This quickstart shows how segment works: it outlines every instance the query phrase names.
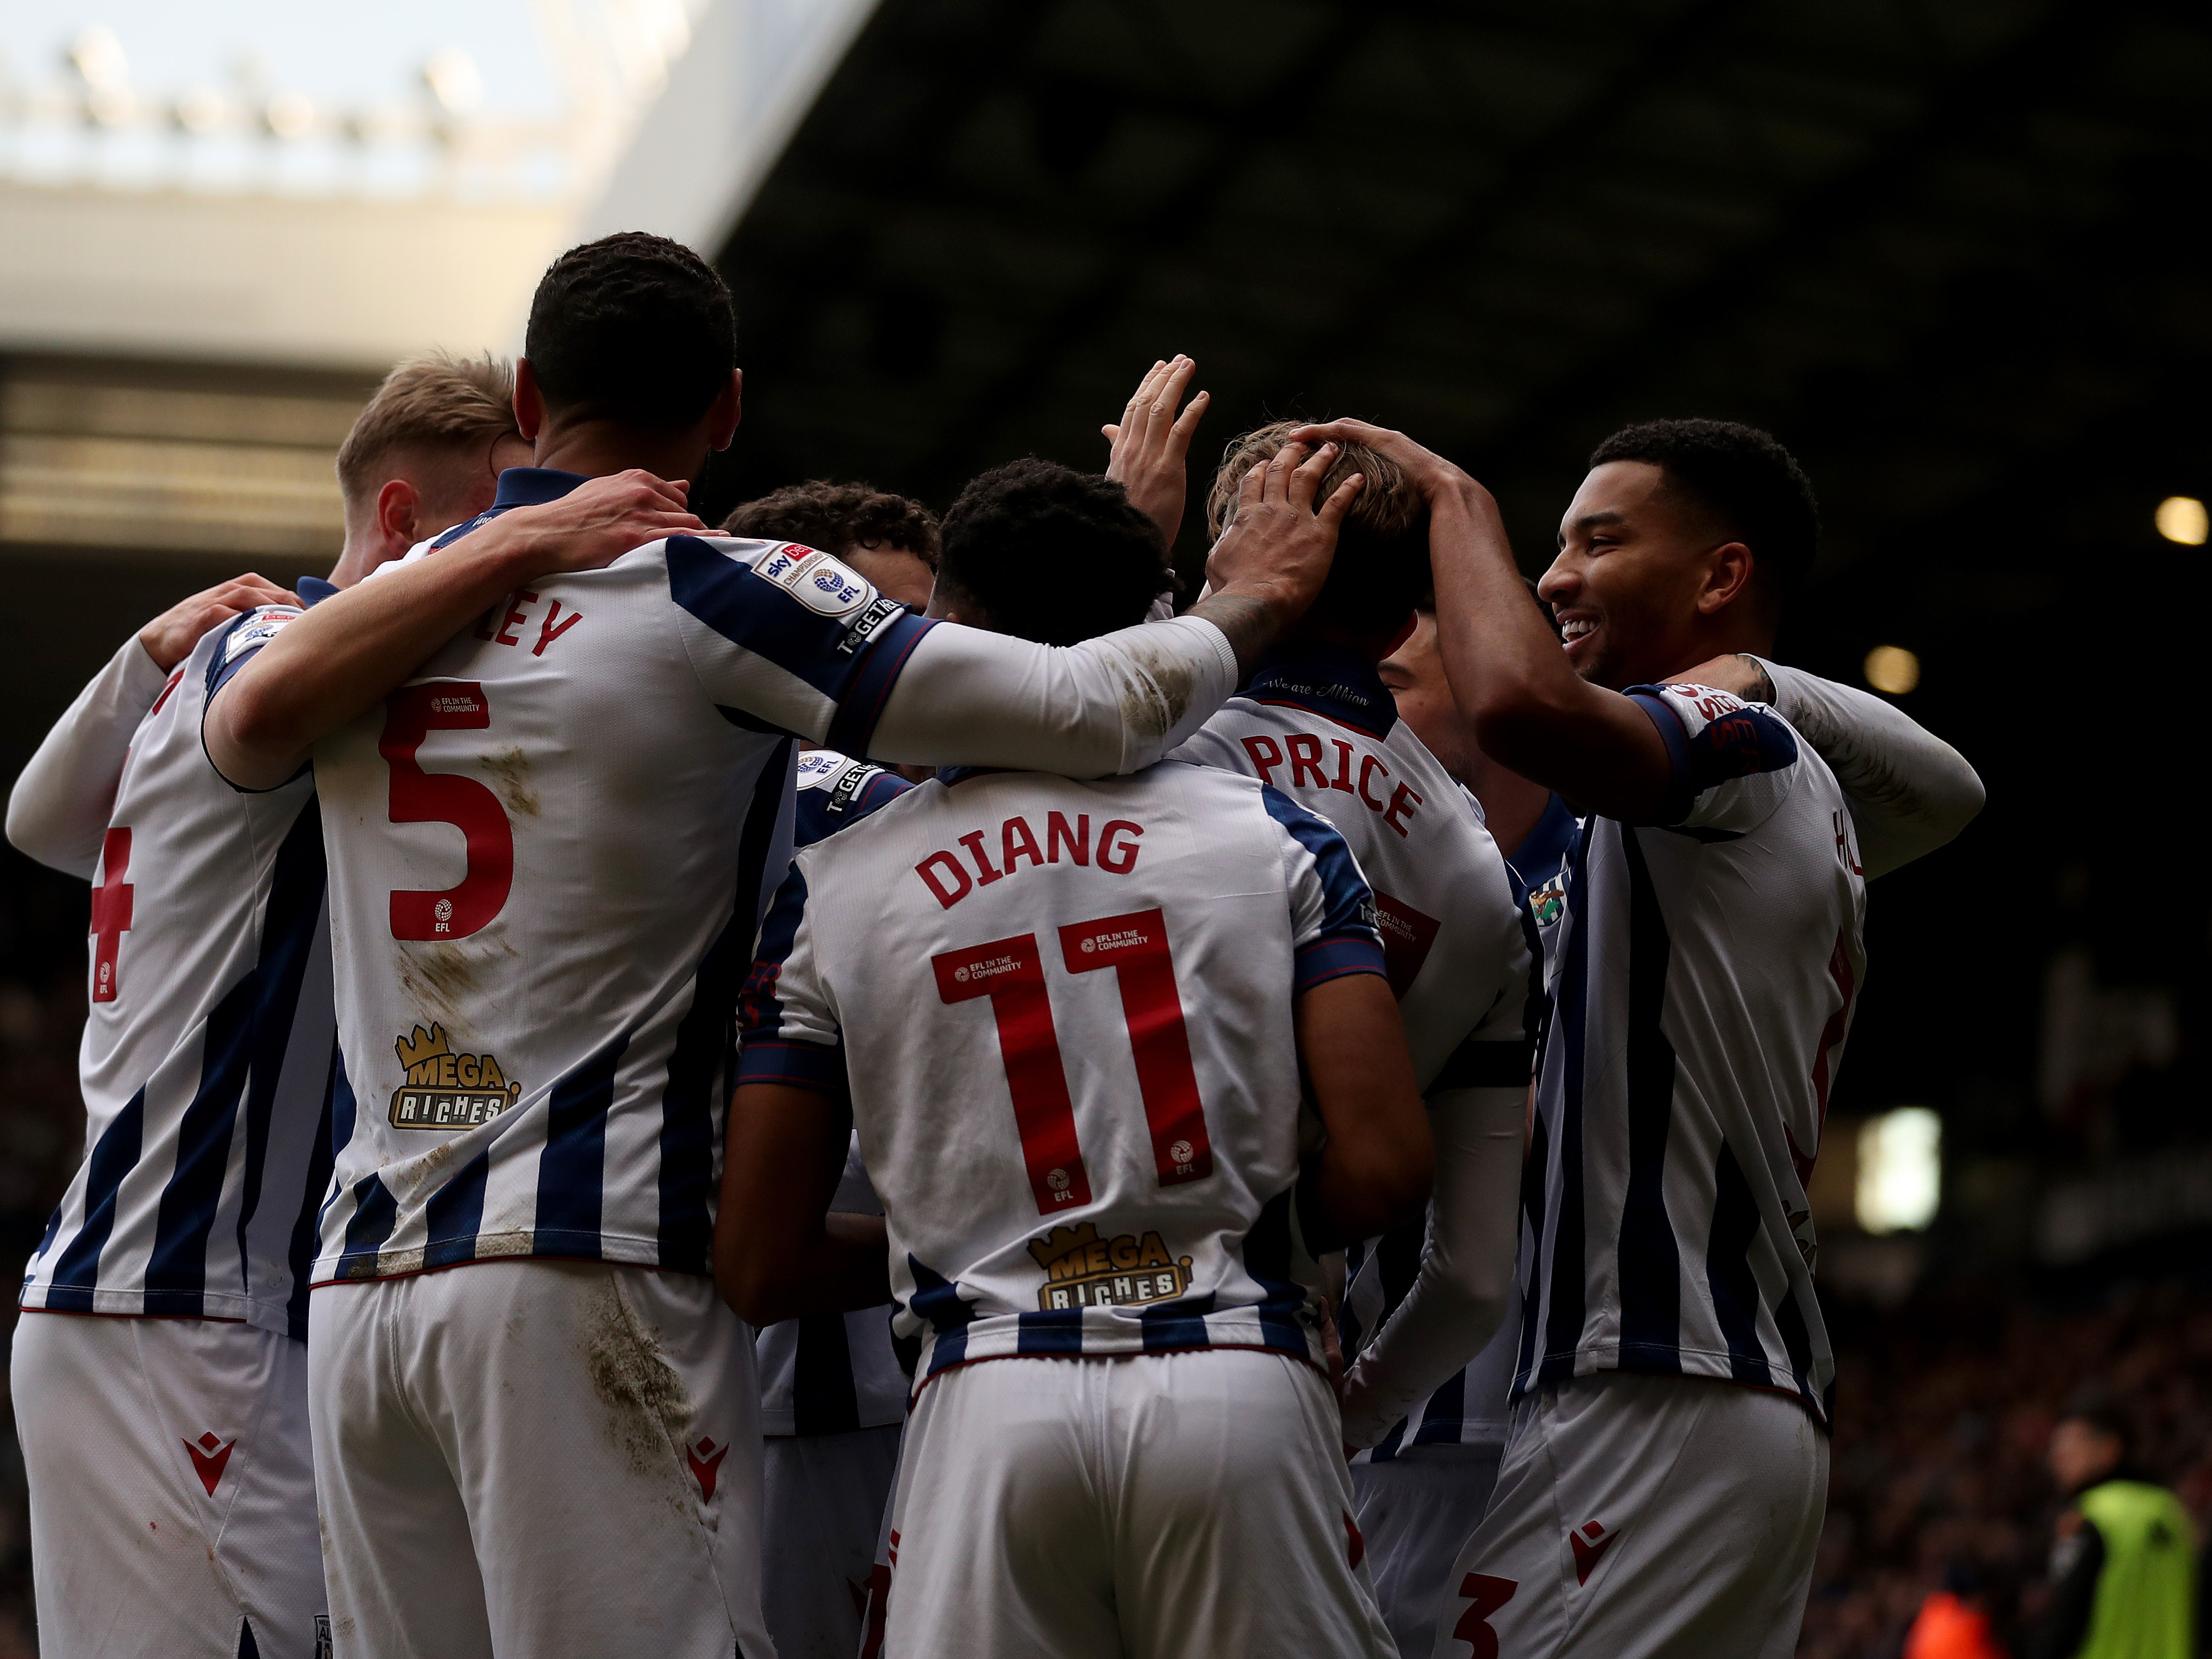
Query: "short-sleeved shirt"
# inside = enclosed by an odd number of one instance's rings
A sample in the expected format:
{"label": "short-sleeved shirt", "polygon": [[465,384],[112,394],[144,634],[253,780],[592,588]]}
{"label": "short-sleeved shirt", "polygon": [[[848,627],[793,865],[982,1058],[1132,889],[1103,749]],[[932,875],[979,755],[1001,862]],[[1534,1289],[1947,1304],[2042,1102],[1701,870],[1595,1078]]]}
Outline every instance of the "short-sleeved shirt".
{"label": "short-sleeved shirt", "polygon": [[1805,1190],[1863,970],[1864,889],[1844,798],[1828,767],[1773,710],[1695,684],[1632,690],[1668,747],[1671,782],[1655,823],[1589,818],[1569,864],[1553,975],[1552,1013],[1539,1063],[1535,1133],[1524,1183],[1523,1316],[1515,1390],[1613,1369],[1722,1378],[1792,1392],[1826,1423],[1834,1364],[1812,1281],[1815,1241]]}
{"label": "short-sleeved shirt", "polygon": [[799,855],[764,927],[760,957],[741,1006],[741,1081],[778,1080],[834,1090],[848,1084],[863,1158],[886,1212],[899,1334],[921,1344],[916,1387],[951,1366],[992,1358],[1259,1346],[1320,1363],[1315,1270],[1294,1220],[1300,1097],[1292,1007],[1301,991],[1340,975],[1384,971],[1370,894],[1342,839],[1328,823],[1251,779],[1169,761],[1125,779],[1088,784],[1031,773],[947,774]]}

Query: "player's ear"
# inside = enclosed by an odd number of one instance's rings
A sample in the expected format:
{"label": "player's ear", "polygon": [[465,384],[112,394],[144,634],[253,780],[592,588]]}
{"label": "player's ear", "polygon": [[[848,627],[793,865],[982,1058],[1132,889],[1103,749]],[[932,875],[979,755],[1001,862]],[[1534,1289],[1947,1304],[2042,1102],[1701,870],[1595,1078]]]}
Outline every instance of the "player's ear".
{"label": "player's ear", "polygon": [[1754,556],[1746,544],[1731,541],[1713,550],[1708,556],[1705,580],[1697,599],[1697,609],[1702,616],[1713,616],[1743,596],[1751,581],[1755,566]]}
{"label": "player's ear", "polygon": [[513,405],[518,433],[526,441],[534,442],[544,423],[545,407],[542,391],[536,383],[534,371],[526,357],[516,361]]}
{"label": "player's ear", "polygon": [[418,538],[417,526],[422,499],[414,484],[404,478],[387,479],[380,490],[375,508],[378,530],[388,557],[396,557],[408,550]]}
{"label": "player's ear", "polygon": [[707,417],[710,447],[718,452],[728,449],[734,440],[735,432],[742,418],[742,370],[732,368],[729,380],[709,409]]}

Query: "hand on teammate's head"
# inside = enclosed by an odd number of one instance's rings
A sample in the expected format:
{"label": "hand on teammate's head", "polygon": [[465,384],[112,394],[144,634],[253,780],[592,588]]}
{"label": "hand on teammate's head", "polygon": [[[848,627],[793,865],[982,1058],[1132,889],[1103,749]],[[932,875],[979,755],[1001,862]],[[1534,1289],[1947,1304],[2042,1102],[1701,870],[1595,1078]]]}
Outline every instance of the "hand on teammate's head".
{"label": "hand on teammate's head", "polygon": [[[1334,455],[1316,493],[1322,495],[1355,473],[1364,481],[1343,521],[1332,567],[1304,623],[1379,658],[1403,635],[1416,602],[1433,586],[1429,544],[1430,503],[1396,463],[1356,440],[1336,440]],[[1254,463],[1270,459],[1294,441],[1297,422],[1278,420],[1231,441],[1206,495],[1206,513],[1209,530],[1218,538],[1237,516],[1243,477]]]}
{"label": "hand on teammate's head", "polygon": [[1302,426],[1291,434],[1292,441],[1307,444],[1327,442],[1361,444],[1396,465],[1426,501],[1433,502],[1443,489],[1473,481],[1463,470],[1400,432],[1358,419],[1346,418]]}
{"label": "hand on teammate's head", "polygon": [[688,481],[666,481],[636,468],[590,480],[556,501],[509,511],[477,534],[520,534],[530,538],[530,574],[544,574],[599,568],[639,547],[674,535],[705,533],[706,526],[688,509]]}
{"label": "hand on teammate's head", "polygon": [[1211,596],[1233,594],[1259,600],[1273,614],[1279,626],[1293,620],[1310,606],[1328,574],[1340,526],[1364,479],[1352,474],[1316,509],[1316,495],[1338,451],[1334,443],[1312,450],[1292,443],[1249,471],[1242,485],[1236,514],[1208,556],[1206,576]]}
{"label": "hand on teammate's head", "polygon": [[166,673],[189,655],[200,639],[211,629],[253,607],[264,605],[297,605],[297,595],[249,572],[187,598],[149,622],[138,635],[141,645],[156,665]]}
{"label": "hand on teammate's head", "polygon": [[1194,362],[1180,354],[1172,360],[1156,362],[1140,380],[1118,424],[1109,423],[1100,428],[1111,447],[1106,477],[1122,484],[1132,501],[1159,527],[1164,543],[1172,550],[1183,512],[1187,490],[1187,456],[1191,440],[1210,400],[1210,393],[1200,390],[1178,414],[1178,406],[1195,372]]}

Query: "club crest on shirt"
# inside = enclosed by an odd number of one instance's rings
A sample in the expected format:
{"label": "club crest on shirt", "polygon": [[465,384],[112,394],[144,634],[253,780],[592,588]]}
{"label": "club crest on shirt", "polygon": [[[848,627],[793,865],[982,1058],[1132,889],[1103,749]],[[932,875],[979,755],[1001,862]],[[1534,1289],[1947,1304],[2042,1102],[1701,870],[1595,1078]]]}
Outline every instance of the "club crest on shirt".
{"label": "club crest on shirt", "polygon": [[406,1078],[392,1097],[389,1121],[397,1127],[441,1130],[474,1127],[513,1108],[521,1093],[520,1083],[508,1080],[499,1061],[491,1054],[454,1054],[441,1024],[434,1023],[426,1032],[420,1025],[396,1040],[395,1050]]}
{"label": "club crest on shirt", "polygon": [[1190,1285],[1191,1256],[1172,1257],[1157,1231],[1101,1238],[1094,1224],[1087,1222],[1053,1229],[1044,1238],[1030,1241],[1027,1249],[1048,1277],[1039,1293],[1040,1310],[1048,1311],[1089,1306],[1100,1307],[1170,1300],[1184,1295]]}
{"label": "club crest on shirt", "polygon": [[1564,906],[1565,876],[1563,871],[1544,884],[1529,890],[1527,902],[1534,923],[1540,928],[1551,927],[1559,920]]}
{"label": "club crest on shirt", "polygon": [[876,596],[872,586],[840,561],[821,551],[793,544],[779,547],[751,566],[753,574],[781,587],[808,609],[823,617],[834,618],[848,617],[866,606]]}

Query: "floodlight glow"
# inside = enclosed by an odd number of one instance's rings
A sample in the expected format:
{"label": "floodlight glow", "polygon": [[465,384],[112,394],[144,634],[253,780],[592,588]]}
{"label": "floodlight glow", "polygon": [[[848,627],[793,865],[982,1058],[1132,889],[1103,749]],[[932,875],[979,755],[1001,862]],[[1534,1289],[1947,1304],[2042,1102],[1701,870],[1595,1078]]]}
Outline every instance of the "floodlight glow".
{"label": "floodlight glow", "polygon": [[2212,532],[2212,526],[2204,501],[2188,496],[2171,496],[2162,501],[2155,510],[2154,521],[2159,533],[2167,540],[2181,544],[2194,546],[2204,544]]}
{"label": "floodlight glow", "polygon": [[283,140],[305,137],[314,126],[315,112],[312,101],[300,93],[283,93],[271,99],[264,110],[264,120],[270,132]]}
{"label": "floodlight glow", "polygon": [[179,97],[174,106],[174,118],[179,128],[193,134],[204,134],[215,131],[225,123],[229,115],[228,104],[221,93],[204,88],[188,90]]}
{"label": "floodlight glow", "polygon": [[1923,1229],[1934,1219],[1940,1200],[1942,1124],[1937,1114],[1925,1107],[1905,1107],[1869,1119],[1859,1130],[1855,1209],[1860,1225],[1869,1233],[1879,1234]]}
{"label": "floodlight glow", "polygon": [[1877,646],[1869,652],[1863,668],[1868,684],[1881,692],[1900,696],[1912,691],[1920,681],[1921,667],[1916,653],[1903,647],[1893,646]]}
{"label": "floodlight glow", "polygon": [[128,63],[118,39],[112,30],[104,26],[95,26],[83,31],[73,43],[68,55],[70,63],[76,68],[88,87],[95,92],[118,93],[126,89],[128,80]]}
{"label": "floodlight glow", "polygon": [[483,88],[481,76],[469,54],[458,47],[446,47],[434,53],[424,66],[423,78],[440,106],[451,115],[466,115],[481,105]]}

